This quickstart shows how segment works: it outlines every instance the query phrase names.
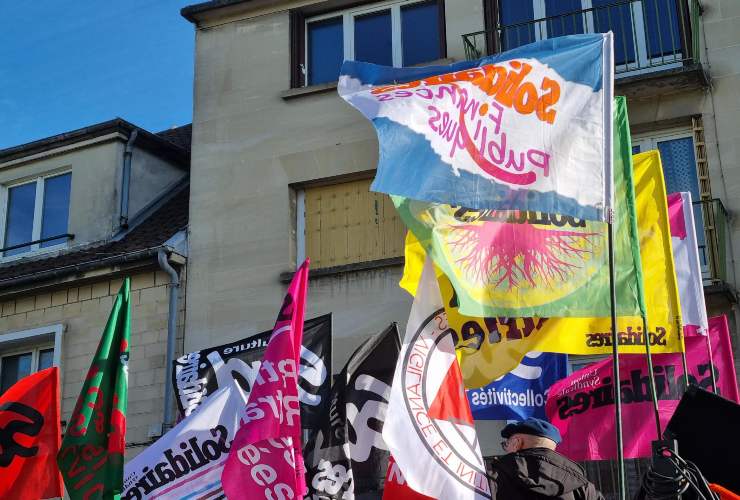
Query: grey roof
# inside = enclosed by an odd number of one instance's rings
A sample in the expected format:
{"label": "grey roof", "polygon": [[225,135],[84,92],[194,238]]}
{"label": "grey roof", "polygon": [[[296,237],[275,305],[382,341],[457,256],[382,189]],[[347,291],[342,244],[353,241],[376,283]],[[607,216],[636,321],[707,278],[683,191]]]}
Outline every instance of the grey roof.
{"label": "grey roof", "polygon": [[198,15],[218,8],[227,7],[251,1],[252,0],[212,0],[187,6],[181,9],[181,15],[189,21],[195,23]]}
{"label": "grey roof", "polygon": [[189,143],[187,148],[168,138],[147,131],[121,118],[115,118],[108,121],[70,131],[16,146],[0,150],[0,163],[22,158],[57,148],[70,145],[112,133],[118,132],[127,137],[135,128],[140,132],[135,146],[148,150],[153,153],[170,160],[184,169],[189,169],[190,158],[189,151]]}

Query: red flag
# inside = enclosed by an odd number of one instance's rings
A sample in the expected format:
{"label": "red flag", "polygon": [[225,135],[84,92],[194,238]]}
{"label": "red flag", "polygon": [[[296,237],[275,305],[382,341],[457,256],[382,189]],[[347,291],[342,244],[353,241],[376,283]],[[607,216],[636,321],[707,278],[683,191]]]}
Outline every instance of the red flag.
{"label": "red flag", "polygon": [[61,476],[55,459],[60,446],[61,438],[59,389],[59,372],[57,367],[51,367],[22,379],[0,396],[0,498],[42,499],[62,496]]}
{"label": "red flag", "polygon": [[435,500],[430,497],[411,489],[406,482],[400,469],[391,455],[389,459],[382,500]]}

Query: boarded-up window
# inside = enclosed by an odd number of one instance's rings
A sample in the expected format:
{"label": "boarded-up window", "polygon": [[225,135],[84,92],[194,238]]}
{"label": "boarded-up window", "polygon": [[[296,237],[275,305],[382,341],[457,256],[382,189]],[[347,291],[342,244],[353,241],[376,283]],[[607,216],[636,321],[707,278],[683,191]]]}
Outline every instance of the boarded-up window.
{"label": "boarded-up window", "polygon": [[311,268],[316,269],[377,260],[402,256],[403,251],[405,228],[388,196],[368,191],[371,180],[360,180],[325,186],[305,188],[305,255],[311,259]]}

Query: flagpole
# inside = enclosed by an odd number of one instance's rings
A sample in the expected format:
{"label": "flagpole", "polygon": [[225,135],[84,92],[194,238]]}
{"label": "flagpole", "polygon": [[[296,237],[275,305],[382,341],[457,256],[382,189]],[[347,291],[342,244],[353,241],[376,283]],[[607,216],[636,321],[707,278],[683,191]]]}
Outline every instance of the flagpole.
{"label": "flagpole", "polygon": [[611,209],[609,213],[608,230],[608,250],[610,293],[612,340],[613,368],[613,380],[615,403],[615,423],[617,447],[618,467],[618,500],[626,500],[625,484],[626,484],[623,444],[621,394],[621,388],[619,370],[619,360],[617,326],[616,303],[616,288],[613,241],[613,212]]}
{"label": "flagpole", "polygon": [[711,379],[712,385],[712,392],[716,394],[717,393],[716,380],[714,368],[713,358],[713,354],[709,332],[707,330],[706,340],[708,351],[709,358]]}
{"label": "flagpole", "polygon": [[646,355],[649,374],[649,381],[652,398],[655,419],[657,434],[657,440],[661,439],[662,434],[659,413],[657,393],[654,372],[654,367],[652,359],[650,343],[650,337],[646,315],[644,313],[642,317],[643,323],[643,330],[645,338]]}
{"label": "flagpole", "polygon": [[686,352],[683,328],[682,322],[680,318],[676,318],[676,322],[677,326],[678,334],[680,338],[682,350],[681,353],[682,361],[682,365],[684,372],[684,393],[688,388],[689,384],[687,359]]}

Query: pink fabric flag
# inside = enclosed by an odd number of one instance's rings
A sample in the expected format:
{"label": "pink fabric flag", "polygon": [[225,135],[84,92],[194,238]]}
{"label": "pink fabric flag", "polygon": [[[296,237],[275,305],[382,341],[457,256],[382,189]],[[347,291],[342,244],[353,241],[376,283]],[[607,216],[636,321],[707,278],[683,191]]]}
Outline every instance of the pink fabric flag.
{"label": "pink fabric flag", "polygon": [[671,236],[684,330],[687,335],[707,335],[708,323],[704,295],[700,260],[692,206],[691,194],[688,192],[670,193],[667,198]]}
{"label": "pink fabric flag", "polygon": [[301,425],[297,384],[297,376],[300,360],[309,262],[308,258],[296,272],[286,294],[261,365],[246,406],[246,416],[234,439],[221,477],[222,485],[228,499],[246,500],[284,498],[301,498],[306,494],[305,473],[301,451]]}
{"label": "pink fabric flag", "polygon": [[[616,448],[614,408],[614,389],[611,359],[605,359],[575,372],[567,378],[557,382],[551,387],[546,404],[546,413],[551,422],[560,430],[563,439],[557,450],[573,460],[607,460],[616,458]],[[620,357],[620,383],[622,399],[624,452],[626,458],[651,457],[651,441],[657,438],[652,404],[649,392],[649,379],[645,355],[625,354]],[[663,430],[674,412],[682,395],[683,371],[680,353],[653,355],[661,425]],[[740,403],[726,316],[709,319],[709,335],[714,352],[714,365],[719,395]],[[690,382],[712,391],[710,368],[704,336],[693,336],[685,339]]]}

